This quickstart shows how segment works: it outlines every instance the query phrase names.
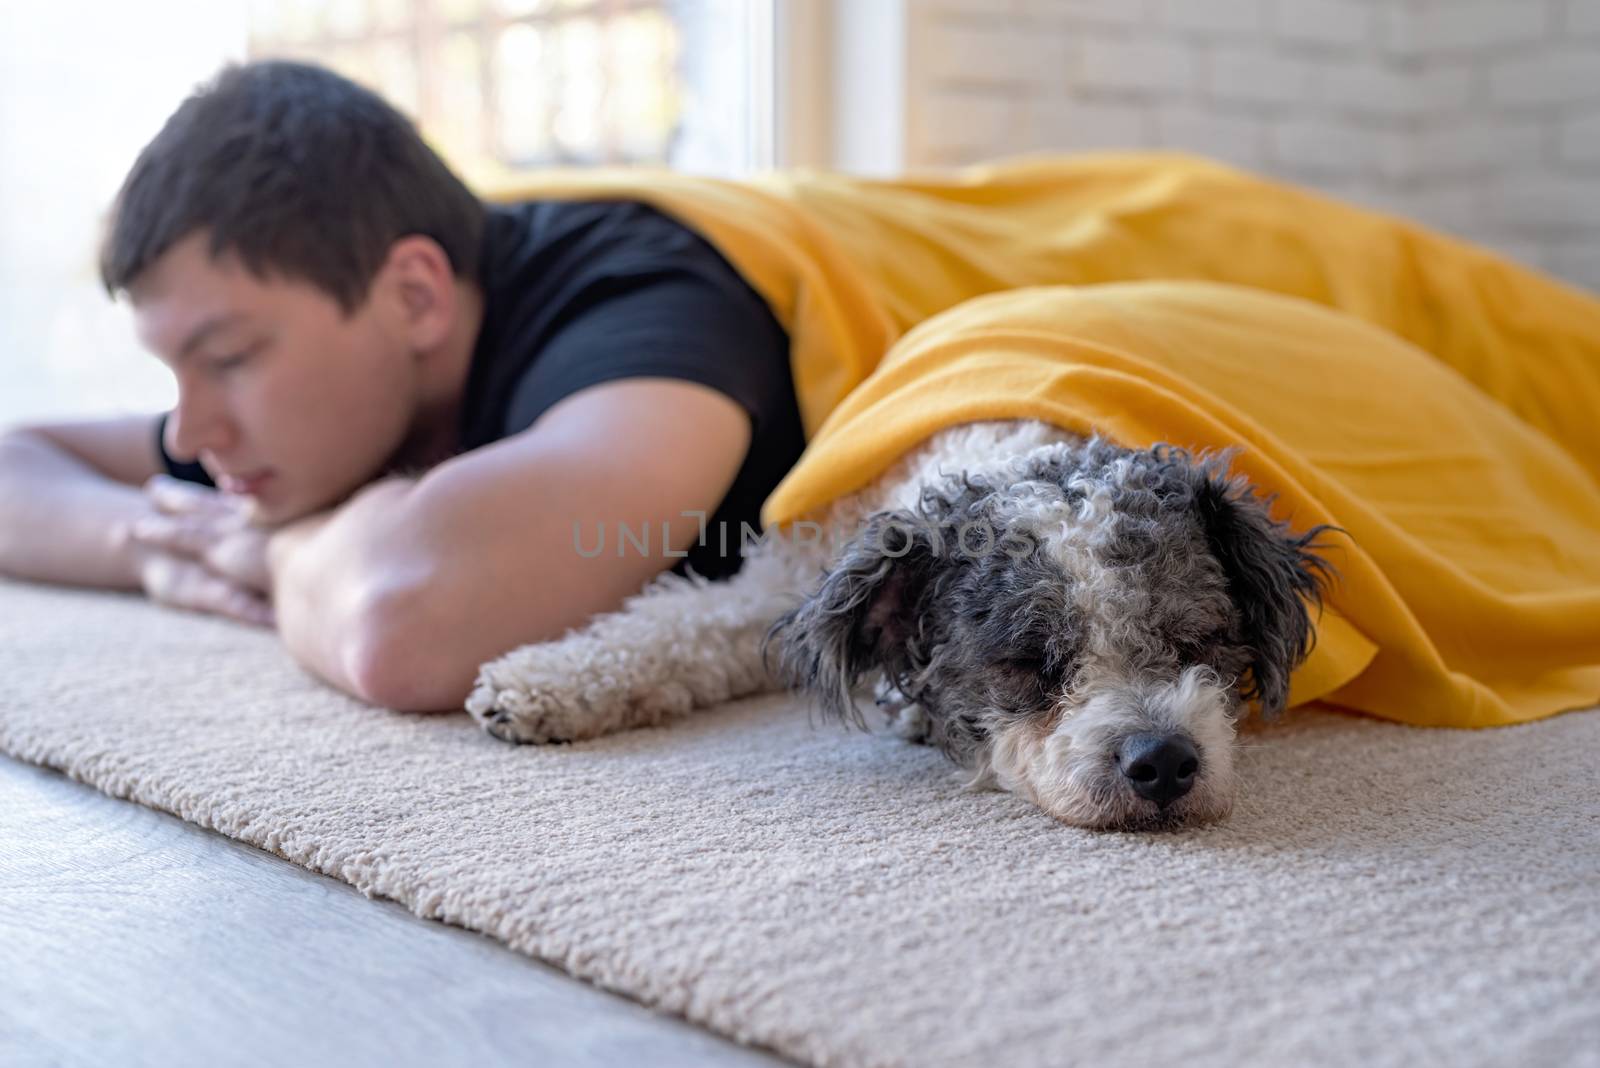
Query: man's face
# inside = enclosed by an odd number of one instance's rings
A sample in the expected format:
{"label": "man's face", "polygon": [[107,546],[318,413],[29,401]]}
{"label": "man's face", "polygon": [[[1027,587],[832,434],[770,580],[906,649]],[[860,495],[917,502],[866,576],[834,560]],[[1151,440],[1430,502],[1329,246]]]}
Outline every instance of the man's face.
{"label": "man's face", "polygon": [[140,275],[129,289],[139,340],[176,374],[180,397],[166,428],[164,446],[175,459],[198,459],[220,488],[249,500],[255,522],[273,526],[335,505],[378,474],[406,438],[416,405],[417,378],[405,332],[381,302],[370,299],[347,319],[336,300],[308,283],[278,278],[260,281],[230,254],[213,261],[206,246],[210,236],[202,231],[183,238]]}

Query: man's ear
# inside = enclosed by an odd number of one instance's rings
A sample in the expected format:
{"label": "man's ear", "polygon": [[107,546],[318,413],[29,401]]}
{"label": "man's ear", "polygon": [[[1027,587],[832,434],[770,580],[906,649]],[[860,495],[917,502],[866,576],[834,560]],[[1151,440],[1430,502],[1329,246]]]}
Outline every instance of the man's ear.
{"label": "man's ear", "polygon": [[456,277],[447,254],[435,239],[419,234],[401,236],[391,245],[376,284],[386,288],[398,330],[402,332],[413,350],[432,350],[442,343],[448,334],[457,311]]}
{"label": "man's ear", "polygon": [[1290,675],[1315,646],[1315,630],[1309,615],[1308,602],[1320,608],[1325,586],[1335,569],[1312,550],[1328,547],[1315,541],[1322,533],[1341,529],[1323,523],[1295,536],[1288,525],[1271,519],[1270,506],[1276,495],[1258,499],[1245,478],[1224,476],[1232,450],[1196,467],[1196,503],[1210,547],[1223,568],[1241,624],[1241,636],[1250,660],[1250,677],[1240,696],[1259,700],[1264,719],[1279,716],[1287,702]]}
{"label": "man's ear", "polygon": [[874,514],[861,533],[839,553],[817,590],[808,599],[775,622],[762,642],[764,660],[774,639],[778,644],[777,677],[789,687],[816,695],[826,716],[868,729],[851,693],[864,674],[878,667],[892,678],[903,678],[918,662],[926,643],[920,640],[926,616],[922,609],[937,566],[937,534],[909,510]]}

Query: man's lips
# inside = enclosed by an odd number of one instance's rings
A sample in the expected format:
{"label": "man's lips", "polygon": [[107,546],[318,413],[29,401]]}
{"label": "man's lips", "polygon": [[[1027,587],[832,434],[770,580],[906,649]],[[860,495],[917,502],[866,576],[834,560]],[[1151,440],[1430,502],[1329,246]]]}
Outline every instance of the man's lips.
{"label": "man's lips", "polygon": [[238,495],[247,495],[257,492],[273,474],[269,468],[242,476],[220,475],[217,480],[218,486],[223,492]]}

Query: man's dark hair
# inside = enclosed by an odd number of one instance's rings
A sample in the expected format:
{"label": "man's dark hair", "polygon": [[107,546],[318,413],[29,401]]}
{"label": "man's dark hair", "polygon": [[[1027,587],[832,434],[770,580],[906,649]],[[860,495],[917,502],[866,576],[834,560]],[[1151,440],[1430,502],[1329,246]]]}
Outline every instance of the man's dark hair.
{"label": "man's dark hair", "polygon": [[101,280],[114,298],[175,243],[201,228],[209,231],[211,257],[233,252],[256,277],[282,276],[311,283],[338,301],[347,316],[361,305],[393,242],[406,235],[424,234],[441,244],[457,276],[477,283],[485,206],[424,142],[409,119],[375,93],[319,66],[275,60],[227,65],[185,100],[137,158],[113,204],[100,257]]}

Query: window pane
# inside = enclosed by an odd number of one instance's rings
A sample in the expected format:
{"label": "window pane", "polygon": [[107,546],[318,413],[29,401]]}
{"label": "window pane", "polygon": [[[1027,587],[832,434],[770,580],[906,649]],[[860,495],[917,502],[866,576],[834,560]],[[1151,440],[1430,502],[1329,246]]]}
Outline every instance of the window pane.
{"label": "window pane", "polygon": [[446,36],[440,55],[440,73],[439,96],[442,112],[436,133],[452,158],[458,159],[468,166],[481,166],[483,158],[483,106],[480,47],[475,31],[452,32]]}
{"label": "window pane", "polygon": [[373,58],[376,80],[374,87],[399,110],[416,120],[420,114],[419,84],[414,51],[409,40],[402,37],[384,39],[374,47]]}
{"label": "window pane", "polygon": [[366,15],[366,0],[329,0],[325,5],[326,31],[333,36],[345,38],[357,37],[368,31]]}
{"label": "window pane", "polygon": [[413,0],[373,0],[374,8],[374,27],[382,32],[408,29],[413,21]]}
{"label": "window pane", "polygon": [[324,30],[323,14],[323,6],[316,0],[283,0],[280,22],[284,38],[290,40],[302,40],[312,38]]}
{"label": "window pane", "polygon": [[483,13],[483,0],[434,0],[435,6],[440,18],[449,24],[456,25],[478,19]]}
{"label": "window pane", "polygon": [[742,173],[759,164],[753,132],[764,124],[749,90],[755,70],[770,70],[771,54],[754,55],[751,47],[759,5],[750,0],[671,0],[666,6],[682,42],[675,77],[683,103],[672,137],[671,160],[673,167],[695,173],[727,174]]}
{"label": "window pane", "polygon": [[380,84],[374,60],[373,48],[364,44],[336,45],[329,51],[329,65],[344,76],[374,90],[378,90]]}
{"label": "window pane", "polygon": [[501,154],[508,165],[532,164],[548,158],[553,150],[550,128],[554,100],[552,72],[556,60],[546,47],[546,32],[535,26],[523,24],[508,28],[499,35],[496,54],[498,128]]}
{"label": "window pane", "polygon": [[495,8],[504,15],[515,17],[533,14],[541,14],[550,10],[552,6],[551,0],[495,0]]}
{"label": "window pane", "polygon": [[252,36],[260,40],[281,39],[287,36],[288,5],[282,0],[251,0],[248,11],[249,28]]}
{"label": "window pane", "polygon": [[598,159],[603,142],[600,113],[603,101],[605,69],[602,64],[600,25],[594,19],[582,17],[564,21],[557,32],[557,46],[561,61],[560,102],[554,124],[555,137],[565,155],[577,161],[592,161]]}
{"label": "window pane", "polygon": [[618,73],[609,98],[608,118],[616,127],[620,152],[632,159],[662,161],[678,114],[678,96],[675,75],[677,37],[671,22],[660,12],[647,10],[624,15],[613,21],[611,33],[612,69]]}

